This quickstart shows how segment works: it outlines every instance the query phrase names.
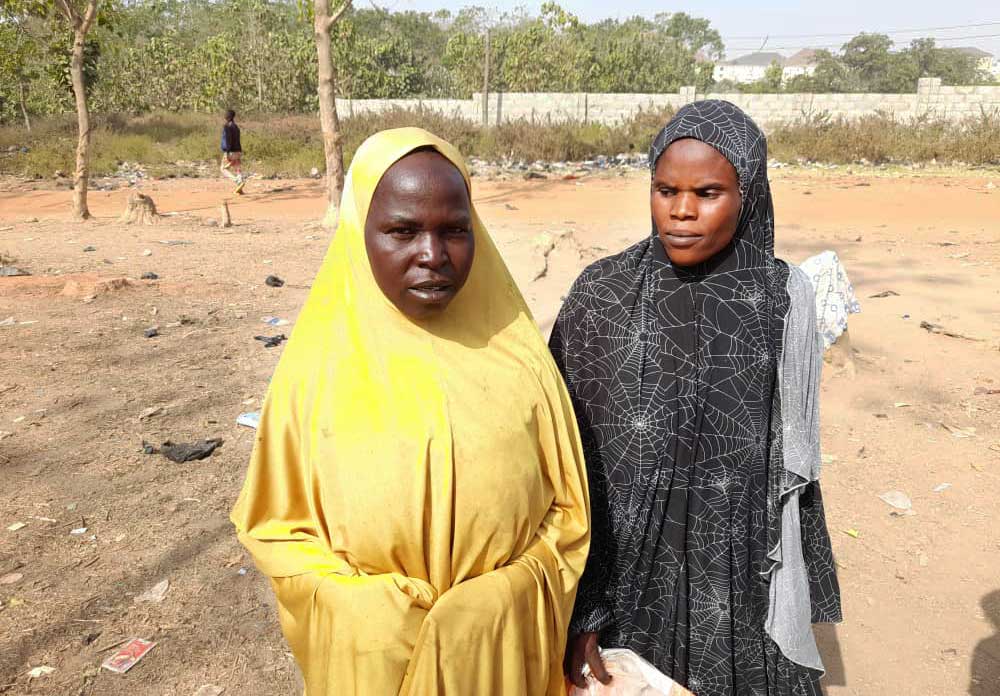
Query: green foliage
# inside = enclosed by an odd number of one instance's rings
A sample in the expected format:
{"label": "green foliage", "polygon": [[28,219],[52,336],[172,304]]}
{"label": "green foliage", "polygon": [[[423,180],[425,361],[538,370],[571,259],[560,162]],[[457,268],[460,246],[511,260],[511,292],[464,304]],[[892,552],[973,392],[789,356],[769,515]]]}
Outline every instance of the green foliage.
{"label": "green foliage", "polygon": [[933,39],[915,39],[906,49],[892,52],[893,43],[887,35],[862,33],[845,44],[841,54],[837,55],[825,50],[817,51],[815,71],[810,75],[798,75],[781,84],[771,72],[762,80],[738,88],[744,92],[794,92],[836,93],[851,92],[906,93],[915,91],[918,77],[939,77],[945,85],[985,84],[991,81],[990,76],[980,71],[974,58],[952,49],[937,47]]}
{"label": "green foliage", "polygon": [[[487,29],[490,35],[490,91],[663,93],[694,84],[703,92],[713,88],[712,70],[724,53],[721,38],[708,21],[679,12],[586,23],[556,2],[546,1],[535,15],[522,10],[499,13],[475,6],[455,12],[393,12],[355,7],[333,27],[333,57],[339,96],[357,98],[466,98],[483,89]],[[87,38],[84,76],[94,113],[215,112],[231,107],[242,113],[300,113],[316,111],[317,64],[310,15],[312,4],[301,0],[101,0],[98,22]],[[24,114],[46,116],[74,109],[68,77],[71,33],[52,0],[0,0],[0,123],[23,123]],[[737,87],[743,91],[867,91],[910,92],[919,76],[940,76],[947,85],[983,82],[973,59],[922,38],[896,53],[888,36],[863,33],[847,43],[840,54],[820,50],[815,72],[782,82],[774,65],[759,83]],[[81,8],[85,0],[68,0]]]}

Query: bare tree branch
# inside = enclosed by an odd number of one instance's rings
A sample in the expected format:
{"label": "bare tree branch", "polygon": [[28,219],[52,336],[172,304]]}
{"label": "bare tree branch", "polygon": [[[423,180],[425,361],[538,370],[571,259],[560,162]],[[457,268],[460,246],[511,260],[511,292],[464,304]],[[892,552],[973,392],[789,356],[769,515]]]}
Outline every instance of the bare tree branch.
{"label": "bare tree branch", "polygon": [[89,31],[96,17],[99,0],[88,0],[86,12],[81,25],[80,30],[85,34]]}
{"label": "bare tree branch", "polygon": [[62,13],[75,29],[80,21],[79,15],[69,0],[56,0],[57,6]]}
{"label": "bare tree branch", "polygon": [[344,15],[347,10],[351,8],[353,0],[346,0],[342,6],[327,20],[327,28],[332,28],[339,19]]}

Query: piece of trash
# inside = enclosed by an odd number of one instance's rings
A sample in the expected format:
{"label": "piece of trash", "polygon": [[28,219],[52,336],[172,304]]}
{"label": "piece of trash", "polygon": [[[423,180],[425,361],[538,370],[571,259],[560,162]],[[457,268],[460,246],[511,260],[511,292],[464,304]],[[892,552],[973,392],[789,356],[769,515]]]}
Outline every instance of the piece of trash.
{"label": "piece of trash", "polygon": [[8,277],[29,276],[30,273],[14,266],[0,266],[0,277]]}
{"label": "piece of trash", "polygon": [[277,276],[273,275],[268,275],[265,280],[265,284],[271,287],[275,287],[276,288],[281,287],[285,284],[283,280]]}
{"label": "piece of trash", "polygon": [[290,322],[287,320],[272,316],[266,316],[261,319],[262,322],[271,326],[284,326],[289,324]]}
{"label": "piece of trash", "polygon": [[159,240],[159,243],[165,245],[169,246],[182,245],[189,245],[194,243],[192,241],[182,240]]}
{"label": "piece of trash", "polygon": [[831,464],[837,461],[839,459],[835,455],[827,454],[821,454],[821,462],[824,464]]}
{"label": "piece of trash", "polygon": [[886,492],[878,496],[882,501],[899,510],[910,510],[912,507],[912,500],[903,492],[894,490]]}
{"label": "piece of trash", "polygon": [[34,679],[43,677],[55,673],[56,669],[50,666],[42,665],[29,670],[28,675],[29,679]]}
{"label": "piece of trash", "polygon": [[859,538],[860,534],[859,530],[853,529],[847,529],[842,532],[855,539]]}
{"label": "piece of trash", "polygon": [[254,337],[255,340],[263,341],[264,347],[269,348],[279,346],[283,341],[288,340],[284,334],[281,334],[271,337],[259,335]]}
{"label": "piece of trash", "polygon": [[243,576],[247,575],[248,571],[246,568],[241,567],[238,571],[238,575]]}
{"label": "piece of trash", "polygon": [[10,585],[15,584],[23,579],[23,574],[21,573],[11,572],[13,573],[8,573],[0,577],[0,585]]}
{"label": "piece of trash", "polygon": [[236,420],[236,424],[256,429],[259,427],[260,417],[260,412],[258,411],[245,413],[240,414]]}
{"label": "piece of trash", "polygon": [[219,438],[213,438],[194,443],[174,443],[168,440],[161,445],[159,452],[172,461],[179,463],[207,458],[219,447],[223,444],[223,440]]}
{"label": "piece of trash", "polygon": [[143,334],[145,338],[153,338],[159,336],[159,328],[155,326],[144,330]]}
{"label": "piece of trash", "polygon": [[162,407],[156,406],[158,407],[151,407],[146,409],[138,416],[138,420],[141,421],[152,417],[160,414],[164,411]]}
{"label": "piece of trash", "polygon": [[89,529],[86,527],[81,527],[79,528],[75,528],[70,531],[70,535],[77,535],[77,536],[85,534]]}
{"label": "piece of trash", "polygon": [[933,492],[938,493],[942,492],[952,487],[952,483],[942,483],[933,488]]}
{"label": "piece of trash", "polygon": [[893,296],[900,296],[899,293],[892,290],[887,290],[870,296],[871,299],[885,298]]}
{"label": "piece of trash", "polygon": [[30,516],[35,520],[44,522],[49,523],[56,523],[58,520],[51,518],[47,517],[35,516]]}
{"label": "piece of trash", "polygon": [[894,405],[895,408],[904,408],[909,407],[912,405],[910,403],[904,402],[895,402]]}
{"label": "piece of trash", "polygon": [[84,253],[85,252],[94,252],[97,250],[96,247],[92,246],[87,246],[83,248]]}
{"label": "piece of trash", "polygon": [[225,688],[210,684],[200,686],[194,693],[194,696],[220,696],[224,693],[224,689]]}
{"label": "piece of trash", "polygon": [[169,579],[164,579],[146,591],[135,597],[135,602],[145,602],[158,603],[163,601],[169,589]]}
{"label": "piece of trash", "polygon": [[142,253],[142,255],[147,257],[152,255],[152,251],[149,249],[144,249]]}
{"label": "piece of trash", "polygon": [[22,422],[26,419],[26,416],[20,416],[13,419],[12,418],[12,422],[16,424]]}
{"label": "piece of trash", "polygon": [[22,522],[16,522],[7,527],[8,532],[15,532],[27,526],[27,524]]}
{"label": "piece of trash", "polygon": [[140,277],[140,279],[145,280],[155,280],[159,279],[159,275],[154,272],[144,272]]}
{"label": "piece of trash", "polygon": [[156,644],[155,642],[146,640],[139,638],[133,638],[115,653],[104,661],[101,666],[103,668],[116,673],[125,673],[130,669],[150,651]]}
{"label": "piece of trash", "polygon": [[941,422],[941,426],[950,432],[956,438],[962,439],[975,437],[976,432],[976,428],[971,426],[965,428],[961,428]]}

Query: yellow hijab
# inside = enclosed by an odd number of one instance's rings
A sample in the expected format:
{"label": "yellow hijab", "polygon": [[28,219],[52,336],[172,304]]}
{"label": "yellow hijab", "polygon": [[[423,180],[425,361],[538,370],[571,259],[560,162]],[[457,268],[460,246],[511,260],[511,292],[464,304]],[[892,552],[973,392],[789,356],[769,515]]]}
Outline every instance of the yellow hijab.
{"label": "yellow hijab", "polygon": [[[485,688],[491,693],[557,693],[562,683],[557,671],[577,583],[586,559],[589,541],[589,507],[583,458],[576,423],[565,387],[531,315],[494,244],[474,211],[475,258],[467,283],[441,316],[419,323],[407,318],[382,294],[373,277],[364,242],[364,223],[375,188],[388,167],[416,148],[431,146],[459,168],[469,187],[469,175],[460,154],[450,145],[421,129],[405,128],[376,133],[358,149],[346,180],[340,224],[272,380],[264,406],[245,485],[231,517],[261,571],[275,580],[283,627],[304,674],[309,694],[343,692],[344,675],[323,662],[335,661],[334,652],[365,651],[364,645],[340,646],[317,652],[315,642],[339,640],[320,631],[318,615],[342,601],[355,605],[362,593],[317,595],[318,581],[302,596],[277,579],[307,575],[337,589],[364,578],[386,578],[419,612],[402,644],[412,648],[402,692],[439,693]],[[478,577],[499,577],[515,564],[530,570],[540,603],[527,629],[513,629],[514,621],[496,617],[509,626],[492,637],[510,656],[542,649],[547,655],[521,656],[543,682],[529,675],[508,690],[509,676],[466,664],[472,675],[449,674],[438,665],[416,664],[452,660],[448,624],[445,597],[456,597]],[[366,611],[377,614],[399,597],[379,598]],[[350,678],[360,685],[378,677],[354,673]]]}

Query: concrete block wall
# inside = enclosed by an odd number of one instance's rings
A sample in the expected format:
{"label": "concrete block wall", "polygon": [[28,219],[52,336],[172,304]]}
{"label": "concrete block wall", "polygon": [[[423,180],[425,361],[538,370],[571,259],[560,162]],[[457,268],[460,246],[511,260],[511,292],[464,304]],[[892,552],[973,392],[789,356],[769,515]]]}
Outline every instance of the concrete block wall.
{"label": "concrete block wall", "polygon": [[[678,93],[662,94],[524,93],[497,93],[488,95],[489,125],[521,119],[542,123],[554,123],[570,121],[616,124],[642,110],[657,109],[669,106],[675,108],[698,99],[711,98],[731,101],[745,110],[764,128],[821,115],[854,119],[878,113],[888,113],[904,120],[925,115],[956,120],[977,116],[984,112],[1000,113],[1000,86],[943,86],[939,78],[923,78],[918,81],[916,93],[906,94],[735,94],[717,93],[697,94],[695,87],[682,87]],[[447,115],[458,116],[478,123],[482,123],[482,94],[474,94],[471,100],[428,99],[368,100],[338,100],[338,108],[343,116],[367,112],[381,112],[395,107],[432,109]]]}

